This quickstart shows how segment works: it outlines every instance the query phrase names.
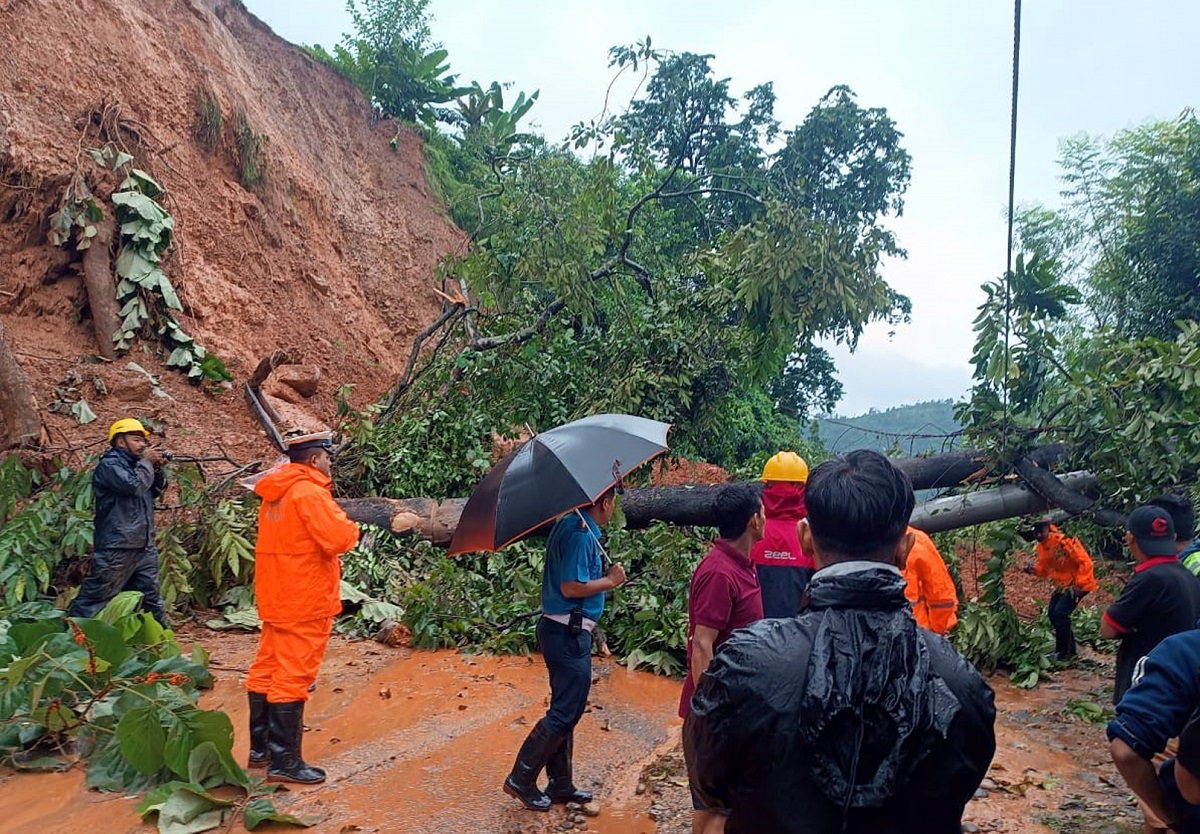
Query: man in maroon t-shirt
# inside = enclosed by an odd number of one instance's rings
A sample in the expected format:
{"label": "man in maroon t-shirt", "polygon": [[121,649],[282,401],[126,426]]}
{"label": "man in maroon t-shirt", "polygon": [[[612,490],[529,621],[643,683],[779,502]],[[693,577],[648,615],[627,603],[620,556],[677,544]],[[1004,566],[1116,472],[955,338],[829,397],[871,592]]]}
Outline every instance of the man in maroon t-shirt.
{"label": "man in maroon t-shirt", "polygon": [[[687,717],[693,692],[716,652],[735,630],[751,624],[763,618],[763,605],[757,572],[750,558],[751,549],[763,536],[765,516],[759,490],[754,484],[738,483],[721,486],[714,503],[714,515],[717,521],[719,537],[693,573],[689,592],[688,672],[684,680],[679,709],[679,717]],[[724,830],[725,815],[704,808],[694,795],[693,833],[718,834]]]}

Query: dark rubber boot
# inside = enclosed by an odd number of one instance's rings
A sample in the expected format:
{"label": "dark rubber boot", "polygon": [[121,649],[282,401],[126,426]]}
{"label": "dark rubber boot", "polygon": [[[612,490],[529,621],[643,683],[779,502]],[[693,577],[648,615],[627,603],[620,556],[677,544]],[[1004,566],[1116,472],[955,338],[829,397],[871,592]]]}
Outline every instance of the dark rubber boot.
{"label": "dark rubber boot", "polygon": [[249,710],[249,726],[250,748],[248,768],[253,769],[268,767],[269,759],[269,749],[268,745],[269,727],[267,707],[267,697],[265,693],[248,692]]}
{"label": "dark rubber boot", "polygon": [[521,801],[528,809],[538,811],[548,811],[552,804],[550,798],[537,787],[537,779],[554,750],[561,742],[563,737],[553,735],[545,729],[543,722],[539,721],[524,742],[518,754],[511,773],[504,781],[503,790],[509,795]]}
{"label": "dark rubber boot", "polygon": [[304,701],[273,704],[268,704],[269,742],[270,761],[267,782],[292,782],[302,784],[316,784],[324,781],[326,777],[325,771],[304,762],[301,754],[303,723]]}
{"label": "dark rubber boot", "polygon": [[552,803],[568,803],[572,802],[583,804],[592,801],[593,795],[574,786],[572,774],[573,732],[565,737],[547,761],[546,770],[549,781],[546,792]]}

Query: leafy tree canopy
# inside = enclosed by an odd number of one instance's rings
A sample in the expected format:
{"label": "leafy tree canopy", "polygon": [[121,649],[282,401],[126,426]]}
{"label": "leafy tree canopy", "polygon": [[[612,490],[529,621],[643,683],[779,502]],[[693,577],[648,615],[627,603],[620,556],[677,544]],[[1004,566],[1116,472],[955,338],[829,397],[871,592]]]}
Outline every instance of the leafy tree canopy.
{"label": "leafy tree canopy", "polygon": [[1064,185],[1062,208],[1054,210],[1041,205],[1026,206],[1018,213],[1018,226],[1024,250],[1058,260],[1064,279],[1081,289],[1085,303],[1076,318],[1084,324],[1104,326],[1123,336],[1153,336],[1170,339],[1176,334],[1176,319],[1200,319],[1200,123],[1190,109],[1173,121],[1156,121],[1120,132],[1108,140],[1080,135],[1063,141],[1059,161]]}
{"label": "leafy tree canopy", "polygon": [[[526,424],[539,430],[594,411],[627,411],[674,423],[674,448],[734,467],[781,448],[801,446],[800,421],[813,409],[827,410],[841,394],[828,354],[813,345],[821,337],[854,342],[869,321],[905,319],[910,303],[886,284],[878,270],[882,255],[904,255],[883,222],[901,211],[910,160],[886,111],[861,107],[849,89],[838,86],[816,104],[805,121],[784,133],[773,116],[774,95],[768,83],[737,96],[711,71],[711,56],[655,50],[648,41],[610,51],[614,72],[642,72],[639,92],[624,109],[576,127],[568,144],[556,145],[512,129],[502,142],[476,128],[483,122],[474,114],[460,136],[428,133],[430,158],[457,223],[473,235],[469,251],[443,268],[447,287],[463,295],[445,314],[379,421],[383,434],[396,414],[434,396],[443,410],[455,411],[457,395],[466,395],[462,423],[503,431]],[[473,114],[487,110],[482,87],[459,103]],[[385,477],[361,485],[371,491],[390,491]],[[477,473],[466,472],[455,488],[468,487]]]}

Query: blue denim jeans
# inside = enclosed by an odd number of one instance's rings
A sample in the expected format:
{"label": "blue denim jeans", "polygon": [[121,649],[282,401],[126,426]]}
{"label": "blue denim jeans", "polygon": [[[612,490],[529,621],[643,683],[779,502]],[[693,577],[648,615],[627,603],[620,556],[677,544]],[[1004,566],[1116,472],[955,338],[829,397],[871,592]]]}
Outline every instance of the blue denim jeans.
{"label": "blue denim jeans", "polygon": [[591,651],[592,647],[592,634],[584,629],[577,635],[571,635],[567,625],[541,617],[537,627],[537,639],[548,670],[551,693],[549,708],[543,720],[547,730],[556,735],[565,735],[573,731],[585,709],[592,679]]}

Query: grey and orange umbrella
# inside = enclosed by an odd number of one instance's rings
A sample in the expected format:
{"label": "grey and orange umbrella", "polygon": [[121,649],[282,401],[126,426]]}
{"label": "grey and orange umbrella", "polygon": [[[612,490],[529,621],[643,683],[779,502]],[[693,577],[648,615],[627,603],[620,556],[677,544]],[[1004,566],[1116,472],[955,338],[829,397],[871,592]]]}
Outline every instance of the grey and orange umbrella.
{"label": "grey and orange umbrella", "polygon": [[473,491],[460,518],[448,551],[451,556],[467,552],[499,550],[567,511],[590,505],[635,468],[667,450],[669,424],[623,413],[588,416],[534,436],[496,464]]}

